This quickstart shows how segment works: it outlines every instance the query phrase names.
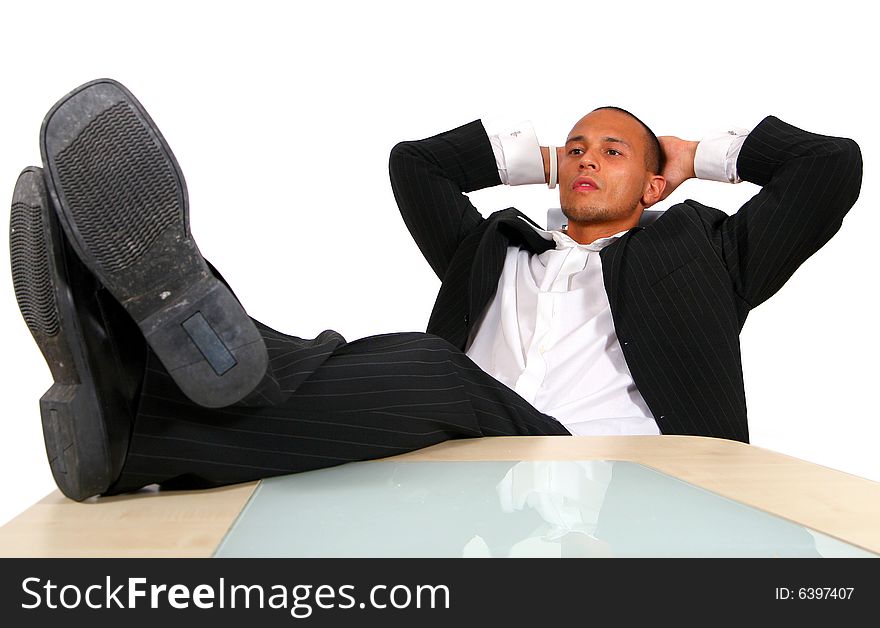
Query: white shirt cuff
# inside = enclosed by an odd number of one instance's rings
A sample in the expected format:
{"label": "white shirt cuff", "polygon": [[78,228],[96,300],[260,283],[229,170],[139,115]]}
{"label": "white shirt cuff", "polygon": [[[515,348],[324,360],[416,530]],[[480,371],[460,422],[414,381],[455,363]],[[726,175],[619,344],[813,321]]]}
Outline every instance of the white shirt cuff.
{"label": "white shirt cuff", "polygon": [[545,183],[544,165],[538,141],[532,124],[527,121],[519,124],[510,131],[496,134],[489,134],[489,138],[495,157],[500,179],[503,183],[509,185],[520,185]]}
{"label": "white shirt cuff", "polygon": [[747,129],[735,127],[726,131],[711,135],[700,141],[697,147],[694,164],[696,177],[702,179],[722,182],[737,183],[741,182],[736,170],[737,159],[743,144],[749,132]]}

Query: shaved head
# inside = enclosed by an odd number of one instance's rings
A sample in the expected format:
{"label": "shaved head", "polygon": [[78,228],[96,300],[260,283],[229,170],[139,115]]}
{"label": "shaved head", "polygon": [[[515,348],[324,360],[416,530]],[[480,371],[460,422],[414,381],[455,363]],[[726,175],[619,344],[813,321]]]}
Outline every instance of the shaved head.
{"label": "shaved head", "polygon": [[645,133],[646,149],[645,153],[646,159],[646,166],[648,170],[656,174],[661,174],[665,165],[665,156],[662,150],[659,140],[652,130],[639,118],[627,110],[614,106],[604,106],[593,110],[595,111],[604,110],[613,110],[624,114],[630,117],[639,123]]}
{"label": "shaved head", "polygon": [[662,194],[666,182],[662,174],[663,157],[659,142],[651,131],[635,116],[617,107],[603,107],[589,113],[578,121],[570,131],[558,163],[558,180],[560,191],[560,206],[568,220],[568,233],[576,242],[589,243],[600,237],[607,237],[636,225],[643,209],[657,202]]}

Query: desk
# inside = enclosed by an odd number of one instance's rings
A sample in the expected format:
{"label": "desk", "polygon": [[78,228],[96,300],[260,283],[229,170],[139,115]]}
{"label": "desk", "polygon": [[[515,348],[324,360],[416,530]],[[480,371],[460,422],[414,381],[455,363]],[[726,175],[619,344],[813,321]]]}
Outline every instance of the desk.
{"label": "desk", "polygon": [[[637,436],[633,437],[501,437],[453,441],[388,459],[393,461],[612,460],[636,462],[731,499],[778,516],[868,550],[880,554],[880,484],[760,448],[731,441],[691,436]],[[257,482],[206,491],[161,492],[146,490],[136,494],[88,500],[84,503],[71,502],[55,491],[0,529],[0,556],[187,557],[210,557],[257,486]]]}

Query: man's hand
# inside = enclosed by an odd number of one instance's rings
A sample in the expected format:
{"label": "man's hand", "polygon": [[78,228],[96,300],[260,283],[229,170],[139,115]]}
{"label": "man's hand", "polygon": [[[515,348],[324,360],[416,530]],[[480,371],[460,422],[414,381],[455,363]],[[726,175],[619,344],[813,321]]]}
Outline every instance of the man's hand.
{"label": "man's hand", "polygon": [[695,178],[694,161],[698,141],[688,141],[672,136],[660,136],[658,138],[666,159],[665,166],[661,174],[666,180],[666,187],[659,200],[667,198],[678,186],[688,179]]}

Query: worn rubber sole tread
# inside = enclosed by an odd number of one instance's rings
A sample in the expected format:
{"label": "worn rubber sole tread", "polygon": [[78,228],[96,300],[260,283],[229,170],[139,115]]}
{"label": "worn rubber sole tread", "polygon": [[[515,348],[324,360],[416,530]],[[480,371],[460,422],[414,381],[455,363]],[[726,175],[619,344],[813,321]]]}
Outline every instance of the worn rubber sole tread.
{"label": "worn rubber sole tread", "polygon": [[78,501],[105,491],[111,483],[111,465],[105,419],[96,392],[67,286],[59,228],[49,207],[41,170],[29,167],[19,176],[13,196],[10,217],[10,252],[14,290],[22,314],[56,381],[39,401],[45,446],[53,477],[63,495]]}
{"label": "worn rubber sole tread", "polygon": [[[88,248],[106,273],[115,273],[135,263],[152,246],[163,231],[181,224],[184,210],[179,195],[173,171],[168,167],[159,147],[155,145],[133,111],[126,103],[120,102],[97,116],[68,147],[58,153],[57,160],[59,180],[64,189],[69,208]],[[114,207],[114,211],[95,212],[93,208]],[[115,234],[112,239],[105,236],[109,233]]]}
{"label": "worn rubber sole tread", "polygon": [[10,245],[11,267],[16,298],[25,321],[34,336],[41,335],[49,338],[57,335],[59,328],[58,314],[50,276],[46,248],[43,242],[44,238],[42,212],[43,208],[38,205],[30,205],[23,202],[13,202],[11,207],[10,226]]}
{"label": "worn rubber sole tread", "polygon": [[135,320],[149,344],[182,391],[198,404],[210,407],[228,406],[246,397],[263,378],[269,360],[261,335],[231,292],[211,273],[189,232],[187,192],[183,176],[171,151],[144,109],[122,85],[106,79],[85,84],[61,100],[46,116],[41,134],[41,146],[49,190],[57,205],[62,225],[81,259]]}

